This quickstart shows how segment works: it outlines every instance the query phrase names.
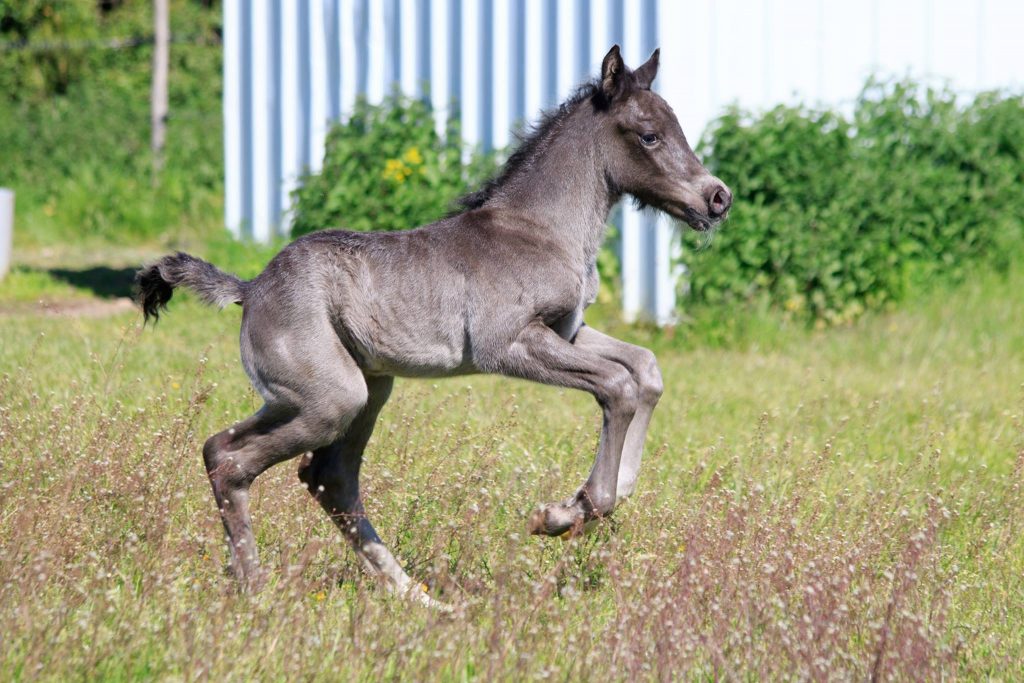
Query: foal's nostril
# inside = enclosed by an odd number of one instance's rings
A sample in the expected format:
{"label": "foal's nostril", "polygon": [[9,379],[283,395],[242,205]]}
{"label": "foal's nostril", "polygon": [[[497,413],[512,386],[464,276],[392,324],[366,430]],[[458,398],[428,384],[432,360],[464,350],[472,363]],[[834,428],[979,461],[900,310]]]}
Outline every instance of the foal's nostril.
{"label": "foal's nostril", "polygon": [[731,205],[732,199],[731,195],[727,189],[722,185],[718,185],[713,188],[708,201],[709,207],[709,214],[713,217],[720,217],[728,210]]}

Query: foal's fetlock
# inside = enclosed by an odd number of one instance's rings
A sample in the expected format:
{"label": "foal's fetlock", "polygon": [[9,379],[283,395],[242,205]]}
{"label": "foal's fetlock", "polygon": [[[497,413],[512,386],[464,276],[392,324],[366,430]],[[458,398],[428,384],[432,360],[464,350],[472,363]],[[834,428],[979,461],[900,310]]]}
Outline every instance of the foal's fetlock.
{"label": "foal's fetlock", "polygon": [[528,533],[536,535],[560,536],[564,534],[575,535],[582,530],[586,520],[583,510],[574,504],[559,503],[545,505],[536,509],[531,515],[527,524]]}

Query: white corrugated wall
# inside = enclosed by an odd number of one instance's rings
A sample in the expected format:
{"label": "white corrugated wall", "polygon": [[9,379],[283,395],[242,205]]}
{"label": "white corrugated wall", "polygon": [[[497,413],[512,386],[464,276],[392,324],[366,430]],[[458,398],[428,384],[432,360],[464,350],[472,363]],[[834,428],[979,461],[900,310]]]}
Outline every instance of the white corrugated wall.
{"label": "white corrugated wall", "polygon": [[[656,46],[662,47],[661,70],[656,86],[673,106],[693,144],[723,105],[732,102],[755,108],[793,100],[839,104],[851,102],[870,73],[940,77],[966,92],[1024,84],[1024,3],[1019,0],[861,0],[336,0],[224,0],[224,102],[226,174],[226,224],[235,234],[262,240],[287,232],[289,196],[301,171],[320,167],[328,122],[343,118],[360,92],[377,101],[395,84],[412,96],[429,92],[441,128],[453,102],[458,102],[464,137],[488,150],[510,144],[510,128],[562,100],[578,82],[596,73],[601,59],[613,42],[621,44],[627,64],[638,66]],[[675,243],[670,222],[626,205],[619,220],[625,313],[670,322],[675,310]]]}

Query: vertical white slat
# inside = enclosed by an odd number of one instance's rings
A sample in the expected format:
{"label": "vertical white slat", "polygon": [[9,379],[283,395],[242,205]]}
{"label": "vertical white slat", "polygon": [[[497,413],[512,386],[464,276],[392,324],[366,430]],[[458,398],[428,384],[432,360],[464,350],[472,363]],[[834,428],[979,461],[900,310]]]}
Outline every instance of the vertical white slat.
{"label": "vertical white slat", "polygon": [[296,188],[302,168],[304,156],[301,148],[303,124],[301,111],[302,99],[302,78],[299,61],[300,52],[299,13],[282,3],[278,2],[280,29],[279,61],[278,106],[280,111],[279,130],[281,145],[280,155],[279,202],[280,212],[279,223],[283,229],[290,223],[291,192]]}
{"label": "vertical white slat", "polygon": [[540,76],[543,82],[542,89],[542,106],[546,110],[556,106],[559,102],[559,95],[557,91],[558,65],[558,39],[561,28],[558,19],[558,4],[556,0],[546,0],[541,4],[542,12],[541,28],[542,32],[542,45],[541,62],[543,66]]}
{"label": "vertical white slat", "polygon": [[223,101],[223,121],[225,165],[225,225],[237,237],[241,237],[246,210],[243,205],[244,162],[243,155],[243,141],[247,136],[243,123],[243,110],[242,93],[244,74],[243,64],[242,33],[248,30],[243,24],[241,6],[233,1],[224,4]]}
{"label": "vertical white slat", "polygon": [[[680,3],[673,0],[660,0],[658,8],[657,35],[661,49],[659,73],[657,78],[658,90],[675,112],[691,146],[696,146],[711,115],[710,76],[713,71],[710,36],[710,0],[686,3]],[[686,225],[661,215],[656,226],[655,250],[663,255],[658,264],[655,318],[658,325],[675,323],[677,306],[675,294],[683,272],[681,264],[682,232],[689,229]],[[688,26],[693,27],[686,42],[677,40],[674,27]]]}
{"label": "vertical white slat", "polygon": [[607,8],[608,12],[608,19],[609,43],[623,46],[625,39],[624,29],[625,23],[625,0],[609,0]]}
{"label": "vertical white slat", "polygon": [[268,75],[271,71],[271,54],[269,36],[270,8],[267,0],[252,3],[250,21],[252,62],[254,75],[252,79],[250,105],[251,110],[253,143],[252,148],[252,170],[253,184],[251,217],[253,238],[259,241],[268,241],[272,235],[272,213],[271,197],[277,194],[276,178],[272,178],[270,141],[271,137],[272,87]]}
{"label": "vertical white slat", "polygon": [[[758,108],[766,108],[778,103],[809,102],[815,98],[819,79],[815,65],[819,55],[817,34],[818,20],[818,0],[788,0],[772,4],[772,15],[765,18],[771,27],[771,47],[769,58],[772,64],[772,82],[767,101],[756,102]],[[749,102],[744,93],[731,93],[742,102]]]}
{"label": "vertical white slat", "polygon": [[430,81],[431,55],[432,44],[429,0],[415,0],[415,25],[417,33],[416,70],[416,97],[427,99],[429,95]]}
{"label": "vertical white slat", "polygon": [[987,17],[986,4],[985,0],[979,0],[976,4],[976,22],[978,42],[976,49],[976,58],[977,66],[974,83],[976,89],[981,89],[986,77],[985,60],[985,49],[987,33],[986,21]]}
{"label": "vertical white slat", "polygon": [[448,81],[449,85],[448,98],[451,115],[456,118],[459,116],[461,98],[465,87],[462,78],[461,71],[463,59],[463,35],[461,19],[463,8],[464,0],[448,0],[448,26],[449,36],[447,61],[448,69]]}
{"label": "vertical white slat", "polygon": [[328,83],[328,49],[326,41],[323,20],[324,13],[321,0],[304,0],[308,3],[309,15],[309,33],[306,37],[309,51],[310,69],[310,94],[308,127],[310,131],[309,138],[309,164],[312,171],[317,172],[322,168],[324,145],[329,120]]}
{"label": "vertical white slat", "polygon": [[599,77],[602,60],[612,45],[612,39],[610,35],[609,24],[610,15],[609,0],[593,0],[590,4],[590,62],[589,74],[593,77]]}
{"label": "vertical white slat", "polygon": [[653,280],[652,306],[648,312],[653,320],[660,325],[672,324],[677,318],[676,290],[681,270],[678,265],[680,241],[676,225],[667,215],[657,215],[652,221],[650,242],[652,261],[649,265],[654,275]]}
{"label": "vertical white slat", "polygon": [[385,46],[384,79],[386,93],[390,94],[397,90],[401,90],[401,79],[402,57],[405,50],[402,43],[401,29],[403,23],[400,10],[400,0],[386,0],[383,4],[383,21],[385,37],[384,42]]}
{"label": "vertical white slat", "polygon": [[[752,67],[764,58],[766,37],[765,22],[773,21],[772,17],[765,16],[765,4],[761,2],[746,3],[741,0],[717,0],[713,6],[713,43],[715,72],[711,76],[715,107],[737,99],[758,106],[764,104],[765,90],[761,69]],[[808,67],[814,62],[809,60],[798,69],[802,73],[814,72]],[[786,0],[804,5],[818,0]],[[778,12],[783,2],[773,3],[773,10]],[[802,40],[802,36],[794,36],[793,40]],[[733,21],[737,17],[743,17],[743,21]],[[775,40],[773,44],[778,45],[780,40]]]}
{"label": "vertical white slat", "polygon": [[[674,229],[674,222],[666,215],[660,212],[648,217],[647,258],[646,266],[651,274],[650,286],[651,290],[650,308],[645,312],[658,324],[668,324],[676,320],[676,283],[678,279],[678,269],[675,262],[677,255],[672,247],[679,242]],[[658,0],[643,0],[642,49],[647,59],[660,44],[659,28],[661,24],[660,7]],[[656,78],[653,84],[654,90],[663,95],[663,84],[661,78]]]}
{"label": "vertical white slat", "polygon": [[985,33],[983,45],[984,80],[978,85],[982,89],[1009,88],[1020,88],[1024,83],[1024,41],[1021,37],[1024,32],[1024,3],[1011,0],[1004,0],[997,2],[990,0],[984,3]]}
{"label": "vertical white slat", "polygon": [[544,107],[544,70],[548,67],[543,63],[544,45],[544,0],[522,0],[526,2],[525,23],[525,51],[524,60],[525,68],[521,76],[525,82],[524,120],[528,122],[537,121],[540,113]]}
{"label": "vertical white slat", "polygon": [[971,90],[976,88],[978,68],[978,59],[979,23],[976,19],[980,4],[974,3],[965,3],[959,0],[939,0],[934,7],[934,25],[931,50],[933,57],[932,70],[939,76],[951,79],[956,87]]}
{"label": "vertical white slat", "polygon": [[326,51],[326,68],[327,114],[329,122],[335,120],[340,116],[341,110],[341,75],[340,71],[341,63],[340,46],[341,48],[342,13],[341,0],[322,0],[319,14],[313,20],[319,20],[323,29],[323,38]]}
{"label": "vertical white slat", "polygon": [[356,20],[356,6],[354,0],[341,0],[340,20],[338,33],[340,61],[339,75],[341,80],[340,87],[340,114],[341,120],[346,120],[351,113],[358,95],[358,62],[356,33],[357,29]]}
{"label": "vertical white slat", "polygon": [[576,15],[579,10],[575,2],[568,1],[558,2],[556,7],[557,17],[557,59],[556,100],[561,101],[568,97],[578,83],[576,70],[577,60],[576,45],[578,41]]}
{"label": "vertical white slat", "polygon": [[[464,141],[470,146],[478,146],[481,142],[481,93],[478,85],[480,81],[481,43],[479,32],[480,28],[480,2],[476,0],[467,0],[462,3],[462,11],[460,16],[462,56],[461,63],[456,66],[462,69],[460,77],[463,85],[459,105],[461,120],[461,130]],[[467,161],[472,150],[467,148],[465,152]]]}
{"label": "vertical white slat", "polygon": [[855,99],[871,74],[873,57],[871,48],[872,42],[871,34],[873,29],[871,7],[865,3],[838,3],[825,11],[822,41],[826,47],[822,58],[823,70],[827,74],[822,95],[823,101],[839,108],[847,114],[851,114]]}
{"label": "vertical white slat", "polygon": [[429,85],[431,102],[435,113],[435,121],[439,135],[445,135],[447,119],[450,110],[449,93],[449,71],[448,56],[449,30],[448,17],[450,0],[432,0],[430,11],[431,37],[431,80]]}
{"label": "vertical white slat", "polygon": [[926,0],[904,0],[898,3],[885,3],[882,7],[880,21],[878,25],[879,65],[883,72],[901,77],[911,74],[921,75],[926,49],[926,30],[923,19],[926,13]]}
{"label": "vertical white slat", "polygon": [[574,0],[573,22],[575,37],[573,49],[573,57],[574,63],[572,80],[574,85],[582,83],[591,78],[591,70],[590,70],[592,39],[590,31],[591,23],[591,0]]}
{"label": "vertical white slat", "polygon": [[480,129],[480,143],[485,153],[494,150],[494,94],[496,85],[491,78],[493,72],[495,55],[494,51],[495,43],[493,31],[494,23],[495,0],[481,0],[480,13],[477,25],[477,42],[481,54],[477,82],[473,85],[480,91],[480,111],[479,115]]}
{"label": "vertical white slat", "polygon": [[409,97],[417,97],[419,90],[417,60],[420,50],[418,42],[420,33],[417,28],[417,21],[416,0],[401,0],[399,6],[400,35],[401,51],[399,77],[402,92]]}
{"label": "vertical white slat", "polygon": [[[644,275],[644,260],[646,235],[644,215],[629,203],[623,206],[620,229],[621,237],[621,264],[623,299],[623,310],[627,320],[633,320],[643,317],[645,309],[649,309],[649,294],[648,280]],[[626,0],[624,8],[624,15],[622,55],[627,67],[634,68],[642,63],[642,45],[641,4],[638,0]]]}
{"label": "vertical white slat", "polygon": [[494,0],[492,24],[488,29],[493,39],[493,59],[491,75],[493,136],[493,147],[499,151],[509,145],[511,138],[510,134],[513,122],[511,78],[513,74],[511,66],[511,52],[514,28],[511,3],[520,0]]}
{"label": "vertical white slat", "polygon": [[[712,0],[698,0],[687,3],[680,3],[673,0],[661,0],[658,25],[661,50],[661,55],[658,79],[660,92],[673,108],[691,146],[696,147],[713,115],[717,110],[718,103],[712,99],[713,86],[712,80],[717,70],[712,44]],[[686,41],[677,40],[677,26],[693,26]]]}
{"label": "vertical white slat", "polygon": [[386,83],[386,74],[387,46],[385,32],[384,9],[384,3],[379,0],[369,1],[368,42],[368,67],[367,98],[370,102],[377,103],[381,102],[390,85]]}
{"label": "vertical white slat", "polygon": [[10,269],[15,213],[15,193],[13,189],[0,187],[0,281],[6,276]]}
{"label": "vertical white slat", "polygon": [[922,22],[924,33],[924,51],[922,68],[920,72],[927,77],[934,77],[934,57],[935,21],[935,0],[925,0]]}
{"label": "vertical white slat", "polygon": [[873,73],[877,73],[880,65],[881,41],[881,33],[880,29],[881,21],[881,0],[868,0],[867,9],[869,15],[870,35],[869,49],[870,55],[869,69]]}
{"label": "vertical white slat", "polygon": [[510,42],[508,67],[510,79],[508,86],[510,108],[509,115],[513,130],[520,130],[527,122],[526,107],[525,79],[523,75],[526,68],[526,4],[521,0],[512,0],[510,6],[509,23],[510,27],[509,36]]}

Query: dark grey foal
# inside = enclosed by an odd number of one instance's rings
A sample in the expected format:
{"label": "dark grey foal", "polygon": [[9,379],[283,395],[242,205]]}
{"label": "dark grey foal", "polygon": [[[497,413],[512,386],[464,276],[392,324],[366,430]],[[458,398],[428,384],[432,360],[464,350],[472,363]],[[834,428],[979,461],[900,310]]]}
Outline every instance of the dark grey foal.
{"label": "dark grey foal", "polygon": [[367,570],[401,593],[410,591],[430,603],[383,544],[365,514],[359,491],[360,464],[377,417],[391,391],[394,377],[438,377],[469,373],[494,373],[585,391],[595,396],[604,416],[597,456],[589,477],[570,499],[538,508],[528,521],[531,533],[559,535],[612,512],[618,500],[634,491],[649,421],[663,388],[654,354],[584,326],[583,315],[599,287],[595,263],[610,209],[625,193],[705,231],[726,216],[732,197],[724,184],[707,172],[692,151],[670,106],[650,88],[658,68],[658,52],[634,72],[625,67],[616,45],[604,58],[600,80],[585,86],[541,123],[494,180],[462,201],[462,212],[415,230],[392,233],[319,232],[300,238],[281,251],[255,280],[244,282],[184,253],[168,256],[138,273],[139,297],[146,317],[156,317],[177,286],[191,287],[207,304],[242,304],[241,355],[244,368],[266,403],[256,414],[207,440],[203,456],[229,541],[232,569],[244,586],[257,587],[261,579],[248,505],[252,480],[274,464],[305,453],[298,475],[352,545]]}

